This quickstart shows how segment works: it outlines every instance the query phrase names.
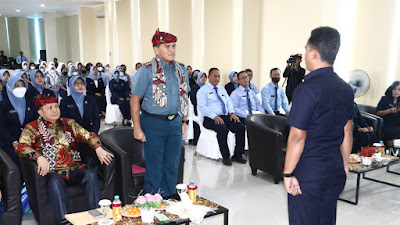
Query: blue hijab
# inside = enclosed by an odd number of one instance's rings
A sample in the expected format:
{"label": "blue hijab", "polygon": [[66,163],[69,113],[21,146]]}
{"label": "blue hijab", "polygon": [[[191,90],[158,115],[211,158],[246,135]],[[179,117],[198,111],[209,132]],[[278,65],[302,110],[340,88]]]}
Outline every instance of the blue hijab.
{"label": "blue hijab", "polygon": [[120,66],[117,66],[116,69],[112,71],[112,76],[114,80],[114,76],[115,70],[117,70],[120,72],[120,73],[119,79],[124,81],[127,82],[128,82],[128,78],[125,76],[127,75],[125,72],[123,76],[122,74],[121,76],[121,71],[119,71],[120,68],[124,69]]}
{"label": "blue hijab", "polygon": [[197,76],[197,82],[195,82],[199,85],[200,89],[204,84],[200,82],[200,79],[203,74],[206,74],[203,72],[199,72]]}
{"label": "blue hijab", "polygon": [[40,72],[44,78],[44,76],[43,73],[39,70],[37,69],[32,71],[30,74],[31,85],[41,94],[42,94],[44,88],[45,88],[44,84],[42,85],[38,85],[35,80],[35,76],[37,72]]}
{"label": "blue hijab", "polygon": [[4,81],[3,78],[4,73],[7,72],[9,73],[8,70],[4,69],[5,70],[0,70],[0,79],[3,83],[4,88],[6,88],[7,82],[8,81]]}
{"label": "blue hijab", "polygon": [[76,80],[79,79],[83,80],[84,81],[86,87],[86,83],[85,79],[84,79],[79,76],[73,76],[72,78],[71,76],[69,83],[68,81],[69,90],[70,88],[70,93],[77,106],[81,116],[81,118],[83,118],[84,110],[84,101],[85,95],[82,93],[78,93],[75,89],[75,85],[74,85]]}
{"label": "blue hijab", "polygon": [[26,110],[26,101],[25,97],[19,98],[16,97],[13,93],[14,88],[16,83],[21,80],[22,81],[24,82],[26,88],[26,84],[25,82],[21,77],[21,75],[25,72],[22,72],[17,75],[18,76],[13,76],[9,77],[7,84],[7,90],[8,98],[10,101],[15,110],[17,110],[19,118],[20,123],[21,125],[24,123]]}
{"label": "blue hijab", "polygon": [[93,70],[95,67],[96,66],[91,66],[90,71],[88,78],[92,79],[94,81],[99,79],[102,78],[104,82],[104,85],[107,86],[109,82],[107,75],[104,73],[102,73],[98,71],[96,76],[94,73],[93,75]]}
{"label": "blue hijab", "polygon": [[122,80],[121,77],[122,76],[118,74],[118,75],[114,73],[119,72],[118,66],[117,68],[112,71],[112,79],[116,81],[117,82],[119,82],[119,80]]}
{"label": "blue hijab", "polygon": [[232,83],[236,89],[237,87],[238,89],[239,84],[238,83],[234,83],[233,80],[233,75],[238,72],[234,71],[233,71],[229,74],[229,78]]}

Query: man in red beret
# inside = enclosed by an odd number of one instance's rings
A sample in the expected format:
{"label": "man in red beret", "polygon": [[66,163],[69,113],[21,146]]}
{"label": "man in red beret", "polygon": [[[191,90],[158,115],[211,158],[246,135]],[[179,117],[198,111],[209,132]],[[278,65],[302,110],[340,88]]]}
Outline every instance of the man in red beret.
{"label": "man in red beret", "polygon": [[132,84],[131,111],[134,127],[134,138],[144,143],[145,160],[146,164],[145,183],[145,192],[150,193],[155,193],[161,191],[162,196],[166,197],[177,194],[175,188],[177,180],[182,138],[182,134],[185,135],[187,128],[188,104],[188,99],[189,85],[187,72],[183,65],[175,61],[177,37],[171,34],[157,30],[152,39],[152,43],[155,56],[150,62],[144,64],[138,71]]}
{"label": "man in red beret", "polygon": [[67,201],[66,186],[69,185],[79,184],[83,186],[88,200],[88,205],[90,209],[97,208],[100,197],[100,188],[96,170],[87,168],[81,162],[81,158],[77,148],[79,143],[86,143],[95,150],[100,162],[108,165],[112,162],[113,155],[104,150],[98,137],[95,133],[90,133],[79,125],[75,120],[66,118],[60,118],[60,111],[57,98],[50,96],[38,96],[36,99],[36,104],[40,118],[26,125],[20,137],[17,149],[17,153],[20,157],[24,157],[37,162],[38,168],[37,173],[47,178],[47,190],[50,203],[55,214],[62,224],[70,224],[65,218],[67,211]]}

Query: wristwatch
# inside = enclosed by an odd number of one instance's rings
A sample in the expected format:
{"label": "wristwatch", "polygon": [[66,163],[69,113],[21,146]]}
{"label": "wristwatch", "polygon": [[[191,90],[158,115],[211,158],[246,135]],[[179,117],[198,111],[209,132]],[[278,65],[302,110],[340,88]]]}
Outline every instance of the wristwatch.
{"label": "wristwatch", "polygon": [[189,124],[189,120],[182,120],[182,123],[186,123],[188,125]]}
{"label": "wristwatch", "polygon": [[292,177],[295,175],[292,173],[283,173],[282,176],[285,177]]}

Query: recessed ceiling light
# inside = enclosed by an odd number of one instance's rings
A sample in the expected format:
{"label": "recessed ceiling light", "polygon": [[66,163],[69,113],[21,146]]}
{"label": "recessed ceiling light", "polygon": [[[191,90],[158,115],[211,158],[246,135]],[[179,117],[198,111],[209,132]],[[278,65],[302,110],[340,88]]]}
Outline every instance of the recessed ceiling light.
{"label": "recessed ceiling light", "polygon": [[45,4],[40,4],[41,7],[45,7]]}
{"label": "recessed ceiling light", "polygon": [[17,9],[16,12],[20,12],[22,10]]}

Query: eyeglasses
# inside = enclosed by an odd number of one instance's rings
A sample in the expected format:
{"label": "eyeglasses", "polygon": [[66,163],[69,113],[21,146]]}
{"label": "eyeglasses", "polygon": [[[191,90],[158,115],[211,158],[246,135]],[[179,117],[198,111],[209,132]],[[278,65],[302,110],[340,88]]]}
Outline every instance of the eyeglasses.
{"label": "eyeglasses", "polygon": [[245,77],[241,77],[238,79],[248,79],[250,77],[246,76]]}
{"label": "eyeglasses", "polygon": [[74,86],[85,86],[85,83],[83,82],[76,82],[75,81]]}

